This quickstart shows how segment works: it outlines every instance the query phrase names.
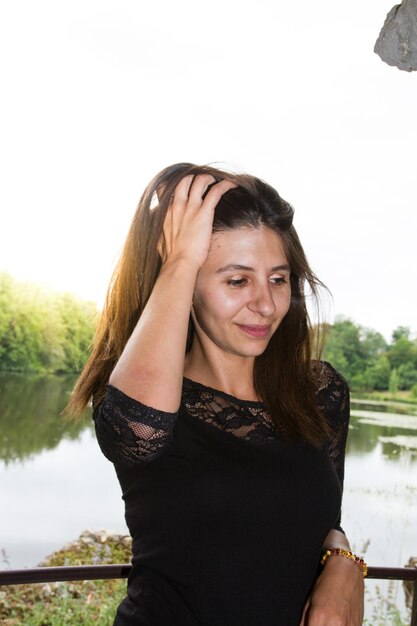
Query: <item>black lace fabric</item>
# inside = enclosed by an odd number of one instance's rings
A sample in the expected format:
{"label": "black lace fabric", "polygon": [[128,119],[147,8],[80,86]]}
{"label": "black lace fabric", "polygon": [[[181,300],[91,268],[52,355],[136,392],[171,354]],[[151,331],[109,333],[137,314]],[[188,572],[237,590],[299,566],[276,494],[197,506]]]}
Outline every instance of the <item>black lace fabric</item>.
{"label": "black lace fabric", "polygon": [[[115,387],[108,385],[106,395],[102,403],[94,408],[93,414],[98,441],[105,456],[113,462],[128,465],[148,462],[159,456],[172,441],[173,429],[178,413],[167,413],[144,405],[126,395]],[[184,378],[182,405],[180,410],[184,410],[193,417],[245,440],[260,444],[268,442],[280,436],[279,431],[263,407],[262,403],[240,400],[220,391],[213,389]],[[349,392],[345,381],[327,362],[321,362],[314,365],[318,386],[317,392],[319,405],[331,428],[330,455],[341,484],[343,483],[344,454],[349,422]]]}
{"label": "black lace fabric", "polygon": [[327,362],[320,362],[315,364],[316,378],[318,382],[317,396],[319,407],[329,423],[332,435],[329,445],[329,449],[330,457],[334,466],[341,485],[343,486],[344,475],[345,453],[346,444],[348,433],[350,413],[350,399],[348,386],[344,378]]}
{"label": "black lace fabric", "polygon": [[277,437],[277,428],[260,402],[240,400],[223,392],[202,385],[188,379],[184,379],[184,394],[183,405],[188,414],[217,428],[227,432],[235,436],[252,442],[261,443]]}
{"label": "black lace fabric", "polygon": [[166,446],[172,442],[172,433],[177,413],[170,413],[151,408],[128,396],[108,383],[105,397],[99,405],[93,405],[93,416],[98,442],[103,453],[110,461],[124,465],[129,465],[151,461],[162,453]]}

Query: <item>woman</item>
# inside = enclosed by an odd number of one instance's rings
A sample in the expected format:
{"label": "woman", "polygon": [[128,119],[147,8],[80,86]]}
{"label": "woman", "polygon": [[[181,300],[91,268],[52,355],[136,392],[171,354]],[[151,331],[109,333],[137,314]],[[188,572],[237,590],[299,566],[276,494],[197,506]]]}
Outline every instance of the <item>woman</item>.
{"label": "woman", "polygon": [[311,360],[310,330],[304,292],[305,282],[315,297],[320,282],[311,271],[292,223],[293,209],[269,185],[249,175],[234,175],[209,167],[181,164],[164,169],[149,185],[141,200],[111,286],[91,356],[73,392],[69,410],[79,412],[93,396],[95,428],[102,452],[114,463],[125,501],[127,523],[132,536],[133,567],[128,583],[128,595],[118,608],[114,625],[245,626],[358,626],[362,623],[364,562],[355,561],[339,523],[344,454],[348,423],[348,392],[345,381],[326,363]]}

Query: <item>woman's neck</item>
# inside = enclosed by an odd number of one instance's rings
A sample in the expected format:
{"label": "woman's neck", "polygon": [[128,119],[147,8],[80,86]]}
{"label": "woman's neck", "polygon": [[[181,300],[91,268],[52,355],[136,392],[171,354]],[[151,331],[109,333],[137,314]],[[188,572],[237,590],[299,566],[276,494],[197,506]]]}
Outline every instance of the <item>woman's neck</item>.
{"label": "woman's neck", "polygon": [[214,354],[210,351],[204,351],[198,348],[194,343],[190,351],[186,354],[184,370],[184,376],[209,387],[216,389],[240,399],[245,400],[256,401],[259,399],[255,391],[253,383],[253,377],[254,357],[248,357],[244,358],[223,352]]}

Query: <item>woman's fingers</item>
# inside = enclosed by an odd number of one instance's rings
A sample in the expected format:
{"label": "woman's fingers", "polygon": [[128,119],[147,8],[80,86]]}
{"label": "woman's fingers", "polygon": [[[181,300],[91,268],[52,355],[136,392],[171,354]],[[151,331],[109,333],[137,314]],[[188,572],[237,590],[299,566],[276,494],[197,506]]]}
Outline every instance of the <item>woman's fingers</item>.
{"label": "woman's fingers", "polygon": [[[198,208],[202,205],[206,198],[210,200],[207,204],[217,203],[222,195],[230,189],[238,185],[229,180],[224,179],[218,183],[215,177],[209,174],[201,174],[195,176],[191,175],[184,177],[178,184],[175,189],[173,196],[173,203],[187,204],[187,208]],[[203,201],[203,197],[210,185],[211,188]]]}
{"label": "woman's fingers", "polygon": [[237,187],[236,183],[226,179],[224,179],[218,183],[212,186],[208,192],[204,200],[204,205],[206,205],[208,209],[214,209],[217,204],[222,196],[228,191],[233,188]]}
{"label": "woman's fingers", "polygon": [[204,174],[195,176],[186,176],[177,184],[163,224],[163,235],[158,245],[158,251],[164,262],[169,257],[173,259],[177,257],[190,259],[201,267],[207,256],[210,245],[213,225],[214,210],[222,195],[227,191],[238,185],[228,180],[217,181],[212,175]]}
{"label": "woman's fingers", "polygon": [[182,178],[175,188],[173,196],[173,202],[175,202],[183,204],[188,202],[190,189],[194,179],[194,175],[189,175]]}
{"label": "woman's fingers", "polygon": [[214,183],[216,183],[216,179],[211,175],[199,175],[195,177],[191,185],[189,192],[189,203],[190,207],[194,207],[198,208],[203,202],[203,197],[208,187]]}

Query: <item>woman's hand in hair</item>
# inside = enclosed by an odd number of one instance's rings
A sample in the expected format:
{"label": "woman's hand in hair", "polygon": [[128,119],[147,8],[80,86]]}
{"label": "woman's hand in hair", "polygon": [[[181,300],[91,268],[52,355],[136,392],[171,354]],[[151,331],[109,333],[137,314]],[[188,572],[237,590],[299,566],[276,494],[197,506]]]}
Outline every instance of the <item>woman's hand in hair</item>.
{"label": "woman's hand in hair", "polygon": [[158,251],[161,255],[164,264],[171,261],[186,259],[196,264],[198,270],[205,262],[210,247],[215,207],[224,193],[237,186],[234,182],[225,179],[217,183],[213,176],[203,174],[195,176],[186,176],[177,184],[164,221],[163,232],[158,247]]}
{"label": "woman's hand in hair", "polygon": [[363,621],[364,601],[364,580],[361,568],[351,560],[340,556],[331,556],[327,560],[320,575],[315,584],[303,612],[300,626],[361,626]]}

